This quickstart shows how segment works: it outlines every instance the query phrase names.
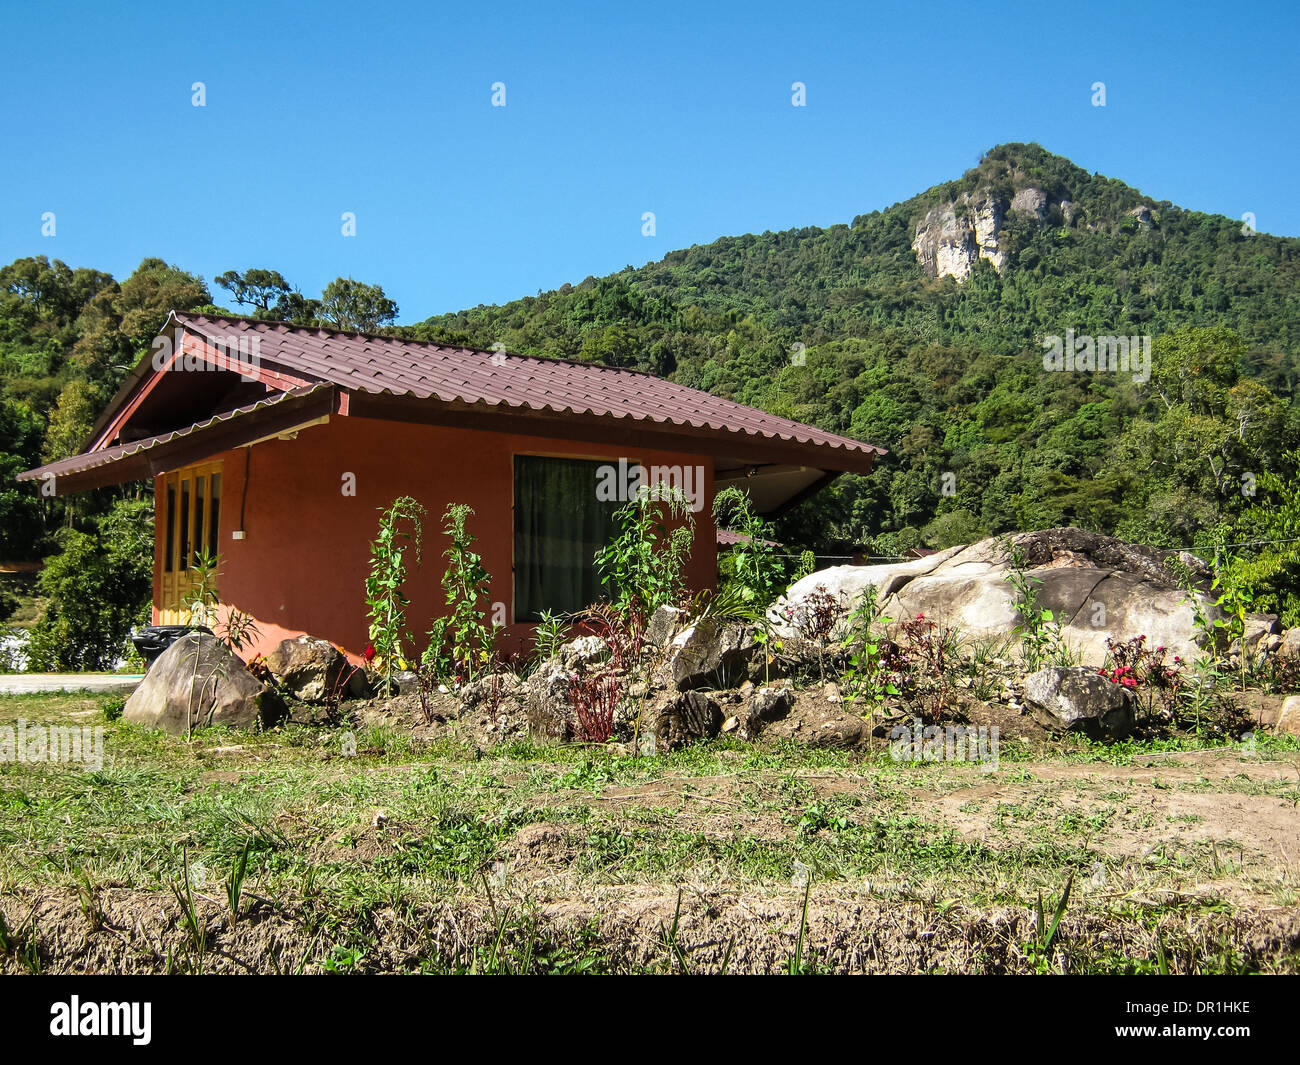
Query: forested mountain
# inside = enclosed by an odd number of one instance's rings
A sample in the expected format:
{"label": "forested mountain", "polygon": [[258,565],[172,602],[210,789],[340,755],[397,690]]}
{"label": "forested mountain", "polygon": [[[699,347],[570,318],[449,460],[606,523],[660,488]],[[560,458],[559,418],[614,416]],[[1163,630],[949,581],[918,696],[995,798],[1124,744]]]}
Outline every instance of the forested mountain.
{"label": "forested mountain", "polygon": [[[937,547],[1002,530],[1074,524],[1169,546],[1209,542],[1253,499],[1241,489],[1282,464],[1300,429],[1294,409],[1300,322],[1300,240],[1251,233],[1244,223],[1151,200],[1120,181],[1089,173],[1034,144],[998,146],[962,178],[844,225],[733,237],[671,253],[658,262],[507,304],[434,317],[411,330],[417,336],[636,366],[791,417],[886,446],[891,452],[870,479],[846,478],[786,522],[785,534],[829,550],[870,541],[885,553],[923,541]],[[1153,378],[1139,385],[1132,374],[1044,371],[1044,337],[1074,335],[1153,337]],[[943,239],[943,213],[951,205],[957,264],[993,228],[1000,272],[981,246],[966,278],[928,276],[921,260]]]}
{"label": "forested mountain", "polygon": [[[419,338],[633,366],[889,448],[870,479],[849,477],[781,521],[785,540],[833,553],[865,542],[884,554],[923,542],[937,547],[1008,529],[1073,524],[1166,546],[1219,543],[1251,528],[1254,485],[1269,473],[1293,474],[1300,422],[1294,407],[1300,327],[1299,240],[1252,233],[1241,221],[1182,210],[1029,144],[996,147],[962,178],[843,225],[732,237],[668,254],[661,261],[506,304],[443,315],[391,331]],[[160,260],[146,260],[128,280],[33,257],[0,270],[0,557],[40,557],[60,523],[86,521],[107,501],[50,502],[11,481],[16,470],[74,451],[99,409],[172,309],[215,309],[206,282]],[[214,278],[245,314],[380,328],[397,313],[378,288],[340,279],[315,301],[295,292],[275,270],[258,269]],[[1045,370],[1045,337],[1152,337],[1151,377],[1131,373]]]}

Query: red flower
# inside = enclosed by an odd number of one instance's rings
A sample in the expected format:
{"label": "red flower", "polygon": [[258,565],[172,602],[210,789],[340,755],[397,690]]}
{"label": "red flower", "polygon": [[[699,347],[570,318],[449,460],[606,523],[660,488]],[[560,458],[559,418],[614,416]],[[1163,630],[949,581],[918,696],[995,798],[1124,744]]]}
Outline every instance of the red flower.
{"label": "red flower", "polygon": [[366,662],[369,663],[374,659],[376,652],[373,643],[368,643],[363,653],[363,657]]}

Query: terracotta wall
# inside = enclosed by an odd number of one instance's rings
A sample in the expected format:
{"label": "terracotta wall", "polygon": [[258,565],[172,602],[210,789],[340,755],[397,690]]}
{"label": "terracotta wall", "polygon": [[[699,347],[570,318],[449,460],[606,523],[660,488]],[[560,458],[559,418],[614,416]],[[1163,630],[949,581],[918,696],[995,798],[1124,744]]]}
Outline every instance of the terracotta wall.
{"label": "terracotta wall", "polygon": [[[342,646],[355,657],[366,646],[367,628],[363,595],[371,541],[376,534],[379,510],[399,495],[411,494],[427,507],[424,566],[408,580],[410,628],[425,632],[441,603],[446,538],[440,534],[442,510],[448,502],[464,502],[476,511],[469,524],[492,580],[491,596],[512,614],[513,456],[523,454],[638,462],[647,465],[703,466],[705,491],[687,576],[692,590],[713,586],[716,580],[716,541],[712,520],[713,466],[708,456],[620,448],[490,432],[414,425],[351,417],[335,417],[327,424],[303,429],[295,440],[272,440],[223,454],[220,598],[254,615],[263,636],[246,654],[265,653],[284,637],[309,633]],[[526,647],[532,626],[509,624],[500,649],[509,653]],[[342,494],[345,473],[355,475],[355,496]],[[155,559],[155,622],[159,605],[160,563]],[[230,534],[239,527],[242,495],[244,540],[233,540]]]}

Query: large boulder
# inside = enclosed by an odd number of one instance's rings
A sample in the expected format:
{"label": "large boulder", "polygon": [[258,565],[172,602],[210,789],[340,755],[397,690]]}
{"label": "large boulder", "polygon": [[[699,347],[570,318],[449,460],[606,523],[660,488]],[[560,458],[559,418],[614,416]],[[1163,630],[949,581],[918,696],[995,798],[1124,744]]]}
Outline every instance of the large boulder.
{"label": "large boulder", "polygon": [[753,627],[740,623],[707,618],[679,632],[668,644],[661,672],[662,681],[682,692],[706,686],[726,687],[734,686],[745,680],[761,657],[763,649],[756,640]]}
{"label": "large boulder", "polygon": [[280,711],[281,706],[273,691],[249,673],[242,662],[220,640],[209,634],[198,633],[176,640],[154,663],[124,707],[123,719],[148,728],[160,729],[178,735],[193,729],[216,725],[251,728]]}
{"label": "large boulder", "polygon": [[1097,739],[1121,740],[1131,734],[1136,723],[1135,700],[1131,692],[1088,667],[1051,667],[1026,675],[1024,682],[1025,699],[1036,720],[1045,727],[1056,731],[1075,730],[1083,731]]}
{"label": "large boulder", "polygon": [[1292,657],[1300,657],[1300,627],[1295,627],[1287,630],[1281,634],[1281,641],[1276,653]]}
{"label": "large boulder", "polygon": [[[1010,539],[1024,556],[1026,575],[1038,582],[1038,607],[1051,610],[1060,624],[1061,638],[1087,664],[1100,665],[1106,660],[1108,638],[1123,641],[1145,634],[1148,647],[1164,646],[1170,653],[1192,661],[1201,651],[1194,607],[1166,560],[1169,553],[1132,545],[1116,539],[1068,527],[1015,535]],[[768,615],[779,631],[794,635],[786,619],[792,605],[823,587],[852,610],[868,585],[875,587],[882,615],[896,620],[922,614],[939,624],[955,628],[966,641],[1017,641],[1017,595],[1007,578],[1014,571],[1005,538],[991,538],[969,546],[953,548],[915,561],[873,566],[841,566],[819,571],[795,583]],[[1224,615],[1209,596],[1197,592],[1200,608],[1211,621]],[[1189,557],[1183,560],[1202,581],[1203,563]]]}
{"label": "large boulder", "polygon": [[1290,695],[1283,701],[1275,727],[1278,732],[1300,738],[1300,696]]}
{"label": "large boulder", "polygon": [[267,668],[280,685],[296,698],[308,702],[324,702],[331,696],[340,696],[351,691],[344,675],[349,666],[343,654],[328,641],[305,635],[281,641],[264,659]]}

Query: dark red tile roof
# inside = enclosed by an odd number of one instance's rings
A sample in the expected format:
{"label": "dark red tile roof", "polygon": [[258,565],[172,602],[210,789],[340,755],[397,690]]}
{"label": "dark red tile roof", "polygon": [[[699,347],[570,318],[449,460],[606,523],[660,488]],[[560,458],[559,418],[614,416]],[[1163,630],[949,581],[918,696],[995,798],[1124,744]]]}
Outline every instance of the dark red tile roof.
{"label": "dark red tile roof", "polygon": [[172,318],[184,328],[209,339],[230,341],[246,334],[257,336],[260,360],[309,380],[334,383],[348,390],[546,412],[619,418],[700,429],[712,429],[869,455],[886,453],[883,448],[825,431],[637,371],[566,360],[482,351],[370,334],[298,327],[282,323],[177,313]]}
{"label": "dark red tile roof", "polygon": [[313,384],[275,394],[265,399],[224,412],[184,428],[68,457],[18,474],[16,480],[39,480],[50,474],[57,478],[81,473],[128,459],[183,439],[217,425],[329,390],[329,384]]}

